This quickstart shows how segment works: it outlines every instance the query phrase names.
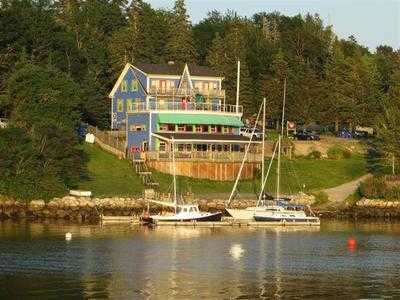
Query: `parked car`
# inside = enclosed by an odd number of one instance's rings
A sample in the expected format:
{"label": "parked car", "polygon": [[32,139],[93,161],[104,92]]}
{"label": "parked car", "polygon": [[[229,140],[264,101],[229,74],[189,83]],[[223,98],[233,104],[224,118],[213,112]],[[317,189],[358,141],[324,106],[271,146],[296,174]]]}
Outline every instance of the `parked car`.
{"label": "parked car", "polygon": [[294,136],[295,139],[300,140],[320,140],[320,136],[317,134],[307,131],[298,131]]}
{"label": "parked car", "polygon": [[[240,131],[240,134],[243,136],[250,138],[253,131],[253,128],[245,126],[246,127],[242,127]],[[257,139],[262,139],[262,133],[257,127],[254,131],[254,137]]]}
{"label": "parked car", "polygon": [[352,139],[352,138],[357,139],[365,139],[369,137],[369,134],[367,133],[369,132],[356,130],[352,132],[347,129],[343,129],[338,132],[337,136],[341,138]]}
{"label": "parked car", "polygon": [[0,118],[0,128],[6,128],[8,124],[8,120],[4,118]]}
{"label": "parked car", "polygon": [[347,129],[343,129],[338,132],[337,137],[342,138],[348,139],[352,139],[353,138],[353,134]]}

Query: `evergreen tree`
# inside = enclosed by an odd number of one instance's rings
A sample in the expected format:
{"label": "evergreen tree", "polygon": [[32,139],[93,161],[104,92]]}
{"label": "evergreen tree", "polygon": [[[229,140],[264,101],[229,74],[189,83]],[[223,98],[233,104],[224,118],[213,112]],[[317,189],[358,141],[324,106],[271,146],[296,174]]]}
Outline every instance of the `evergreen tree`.
{"label": "evergreen tree", "polygon": [[196,50],[194,44],[193,35],[191,29],[191,25],[187,14],[184,0],[176,0],[175,3],[173,13],[171,20],[171,29],[169,33],[169,37],[167,46],[168,50],[168,56],[169,60],[170,60],[182,63],[191,62],[196,62]]}

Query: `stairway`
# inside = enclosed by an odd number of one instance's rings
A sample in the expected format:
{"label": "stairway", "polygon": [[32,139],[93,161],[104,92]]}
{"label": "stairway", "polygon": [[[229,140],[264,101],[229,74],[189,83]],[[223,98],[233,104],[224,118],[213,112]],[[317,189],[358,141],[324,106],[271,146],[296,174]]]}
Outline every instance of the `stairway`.
{"label": "stairway", "polygon": [[152,175],[152,173],[149,169],[147,165],[145,160],[141,160],[140,159],[136,160],[133,160],[133,165],[134,163],[136,173],[140,176],[144,185],[150,187],[158,187],[159,185],[159,183],[155,181]]}

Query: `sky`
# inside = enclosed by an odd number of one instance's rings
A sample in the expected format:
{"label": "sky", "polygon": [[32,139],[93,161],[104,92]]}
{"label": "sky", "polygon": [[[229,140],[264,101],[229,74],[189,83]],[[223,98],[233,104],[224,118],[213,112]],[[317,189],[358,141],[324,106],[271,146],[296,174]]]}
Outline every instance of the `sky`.
{"label": "sky", "polygon": [[[190,18],[193,24],[197,23],[202,19],[206,17],[208,12],[212,10],[217,10],[224,13],[228,10],[235,10],[239,15],[251,17],[256,12],[264,11],[269,12],[278,11],[285,15],[291,16],[299,14],[303,15],[307,13],[315,14],[319,14],[325,25],[332,25],[336,34],[341,38],[346,38],[351,35],[355,36],[358,42],[367,47],[373,52],[378,45],[388,45],[396,49],[400,49],[400,0],[186,0],[186,4]],[[174,0],[146,0],[155,8],[165,8],[169,9],[173,8]]]}

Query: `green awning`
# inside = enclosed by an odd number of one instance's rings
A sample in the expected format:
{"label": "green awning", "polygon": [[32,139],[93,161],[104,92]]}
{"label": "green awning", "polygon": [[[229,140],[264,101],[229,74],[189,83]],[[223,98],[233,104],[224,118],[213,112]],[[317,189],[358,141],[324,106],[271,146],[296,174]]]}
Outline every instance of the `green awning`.
{"label": "green awning", "polygon": [[162,113],[158,115],[158,123],[169,124],[186,124],[193,125],[197,124],[212,125],[220,125],[227,126],[240,127],[245,126],[238,117],[232,116],[221,115],[213,114],[198,114],[166,113]]}

